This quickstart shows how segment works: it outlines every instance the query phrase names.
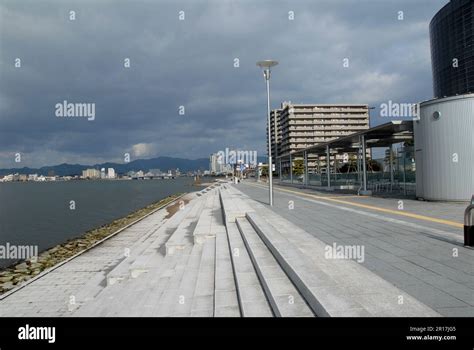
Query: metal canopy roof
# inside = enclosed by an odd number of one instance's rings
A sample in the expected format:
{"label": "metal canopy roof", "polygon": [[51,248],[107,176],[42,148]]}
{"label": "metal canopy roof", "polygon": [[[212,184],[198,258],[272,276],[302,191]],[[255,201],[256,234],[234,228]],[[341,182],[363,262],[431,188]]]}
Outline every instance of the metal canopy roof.
{"label": "metal canopy roof", "polygon": [[[401,120],[397,121],[393,121],[343,137],[327,142],[308,147],[297,151],[291,152],[291,155],[297,155],[302,154],[306,151],[309,153],[316,153],[325,152],[327,145],[332,150],[336,150],[344,152],[357,152],[359,145],[359,137],[364,135],[365,137],[367,147],[388,147],[392,144],[398,143],[413,139],[413,121],[409,120]],[[290,153],[284,155],[276,158],[288,157]]]}

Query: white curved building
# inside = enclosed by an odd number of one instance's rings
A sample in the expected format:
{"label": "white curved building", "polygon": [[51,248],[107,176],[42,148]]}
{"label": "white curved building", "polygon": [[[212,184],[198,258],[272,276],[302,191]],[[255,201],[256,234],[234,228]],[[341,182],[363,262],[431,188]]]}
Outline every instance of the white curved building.
{"label": "white curved building", "polygon": [[430,100],[420,104],[420,119],[414,122],[414,133],[416,156],[416,196],[428,200],[457,201],[468,201],[474,193],[474,94],[467,94],[439,99]]}

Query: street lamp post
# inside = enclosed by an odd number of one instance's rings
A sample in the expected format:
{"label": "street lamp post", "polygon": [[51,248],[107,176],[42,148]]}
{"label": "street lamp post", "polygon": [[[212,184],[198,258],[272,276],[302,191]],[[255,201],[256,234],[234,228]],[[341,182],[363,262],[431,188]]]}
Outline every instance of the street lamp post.
{"label": "street lamp post", "polygon": [[267,131],[268,137],[268,166],[269,188],[269,205],[273,207],[273,194],[272,173],[273,169],[272,164],[272,159],[271,136],[270,111],[270,79],[271,67],[275,66],[279,63],[277,61],[269,60],[266,60],[257,62],[257,66],[261,67],[263,69],[264,77],[266,81],[267,97],[267,121],[268,133]]}

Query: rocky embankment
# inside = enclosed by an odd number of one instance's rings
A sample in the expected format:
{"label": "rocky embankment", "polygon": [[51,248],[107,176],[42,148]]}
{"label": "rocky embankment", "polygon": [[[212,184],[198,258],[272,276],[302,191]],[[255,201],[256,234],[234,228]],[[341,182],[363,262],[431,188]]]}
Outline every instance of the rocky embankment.
{"label": "rocky embankment", "polygon": [[12,289],[23,282],[28,280],[39,274],[44,270],[54,266],[59,263],[94,245],[97,242],[105,238],[120,229],[135,221],[163,205],[170,202],[180,196],[179,195],[170,196],[149,205],[132,213],[125,217],[116,220],[110,223],[94,229],[87,232],[81,237],[69,240],[64,243],[49,249],[39,254],[37,258],[24,261],[6,268],[0,271],[0,294]]}

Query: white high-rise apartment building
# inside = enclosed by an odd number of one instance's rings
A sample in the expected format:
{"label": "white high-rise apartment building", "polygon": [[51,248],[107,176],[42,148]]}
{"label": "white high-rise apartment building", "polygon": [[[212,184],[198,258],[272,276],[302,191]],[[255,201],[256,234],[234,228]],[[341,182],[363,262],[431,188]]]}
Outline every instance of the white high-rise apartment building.
{"label": "white high-rise apartment building", "polygon": [[114,179],[116,178],[116,174],[114,168],[108,168],[107,173],[107,178],[110,179]]}
{"label": "white high-rise apartment building", "polygon": [[[367,104],[296,104],[289,102],[283,102],[280,109],[273,110],[271,114],[271,121],[270,125],[272,145],[272,154],[276,161],[275,155],[280,156],[288,155],[292,152],[332,140],[358,132],[369,129],[369,110]],[[315,166],[313,159],[309,159],[308,168]]]}

